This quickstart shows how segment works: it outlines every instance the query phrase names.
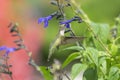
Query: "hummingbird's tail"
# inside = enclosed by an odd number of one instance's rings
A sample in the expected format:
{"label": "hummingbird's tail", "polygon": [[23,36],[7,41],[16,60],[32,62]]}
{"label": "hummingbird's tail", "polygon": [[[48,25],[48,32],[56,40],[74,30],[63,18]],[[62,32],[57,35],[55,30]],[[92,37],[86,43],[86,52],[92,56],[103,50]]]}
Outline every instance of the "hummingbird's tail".
{"label": "hummingbird's tail", "polygon": [[49,49],[49,53],[47,61],[50,61],[50,59],[55,50],[56,49],[52,47]]}
{"label": "hummingbird's tail", "polygon": [[53,53],[49,53],[47,61],[49,62],[50,60],[51,55],[49,55]]}

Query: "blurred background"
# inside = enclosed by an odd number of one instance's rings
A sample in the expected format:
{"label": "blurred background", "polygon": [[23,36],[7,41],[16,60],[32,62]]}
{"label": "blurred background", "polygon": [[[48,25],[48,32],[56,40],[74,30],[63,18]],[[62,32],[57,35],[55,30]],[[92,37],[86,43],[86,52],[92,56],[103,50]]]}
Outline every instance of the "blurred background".
{"label": "blurred background", "polygon": [[[14,41],[14,38],[10,36],[9,30],[7,26],[8,26],[10,22],[19,23],[19,27],[25,43],[28,47],[33,53],[33,57],[38,65],[50,65],[47,63],[47,59],[50,42],[53,40],[56,35],[58,31],[58,22],[54,18],[51,22],[50,20],[49,27],[45,29],[44,29],[42,24],[38,24],[37,20],[41,17],[47,16],[48,15],[56,11],[57,10],[56,6],[54,6],[50,4],[50,0],[0,0],[0,44],[1,46],[4,45],[11,47],[15,46],[15,44],[11,41]],[[74,0],[77,1],[77,4],[80,5],[85,12],[92,21],[100,23],[107,23],[111,26],[113,26],[114,21],[116,17],[120,14],[120,0],[78,0]],[[10,54],[11,58],[10,57],[10,62],[13,66],[11,69],[13,73],[13,78],[16,80],[42,80],[39,73],[32,68],[27,64],[28,60],[28,57],[24,50],[20,50],[22,51],[15,52],[12,54]],[[76,35],[84,36],[85,30],[84,31],[85,25],[83,24],[78,25],[74,23],[73,22],[72,27]],[[62,48],[56,52],[55,53],[51,59],[55,58],[54,57],[62,61],[64,61],[64,60],[70,52],[63,51],[61,54],[61,50],[65,46],[61,46],[61,48]],[[65,11],[65,13],[69,16],[66,18],[70,19],[74,16],[70,8],[66,8]]]}

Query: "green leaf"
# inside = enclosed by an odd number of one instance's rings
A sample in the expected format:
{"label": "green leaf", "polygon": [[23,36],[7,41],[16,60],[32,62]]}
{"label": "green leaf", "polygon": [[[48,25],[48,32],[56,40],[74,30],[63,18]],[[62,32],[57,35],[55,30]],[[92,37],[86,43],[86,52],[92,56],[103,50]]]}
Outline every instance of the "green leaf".
{"label": "green leaf", "polygon": [[97,71],[96,69],[90,68],[85,71],[83,77],[85,78],[82,80],[98,80]]}
{"label": "green leaf", "polygon": [[[100,55],[98,62],[99,64],[98,69],[99,67],[104,75],[108,74],[107,73],[107,61],[106,60],[107,58],[104,54],[106,53],[102,52],[103,53],[101,57]],[[103,72],[104,72],[105,73],[103,73]]]}
{"label": "green leaf", "polygon": [[95,23],[96,22],[91,22],[91,26],[96,35],[98,34],[100,29],[99,24]]}
{"label": "green leaf", "polygon": [[40,71],[44,77],[45,80],[53,80],[53,77],[47,69],[46,67],[42,66],[38,67],[40,68]]}
{"label": "green leaf", "polygon": [[101,67],[100,67],[102,71],[103,72],[105,72],[102,74],[106,75],[107,73],[107,64],[106,60],[103,60],[101,64]]}
{"label": "green leaf", "polygon": [[99,38],[101,38],[101,40],[105,43],[106,43],[108,38],[110,29],[109,30],[109,25],[107,24],[99,24],[100,28],[99,34]]}
{"label": "green leaf", "polygon": [[76,78],[78,74],[82,71],[85,71],[87,69],[87,65],[85,64],[78,63],[73,65],[71,74],[72,80]]}
{"label": "green leaf", "polygon": [[83,54],[87,54],[87,57],[90,62],[96,64],[94,65],[98,66],[98,51],[96,49],[89,47],[91,48],[87,48],[85,53]]}
{"label": "green leaf", "polygon": [[109,25],[108,24],[98,23],[91,22],[92,28],[96,35],[100,38],[101,38],[101,39],[105,44],[109,35],[109,30],[110,32]]}
{"label": "green leaf", "polygon": [[119,80],[120,78],[120,72],[119,74],[120,70],[118,67],[111,66],[113,67],[110,68],[109,77],[108,75],[108,80]]}
{"label": "green leaf", "polygon": [[98,41],[97,41],[95,37],[99,37],[99,38],[103,43],[107,43],[107,41],[109,34],[110,28],[109,30],[109,25],[107,24],[97,23],[91,22],[91,25],[94,32],[96,36],[93,36],[94,45],[99,49],[102,50],[102,48]]}
{"label": "green leaf", "polygon": [[117,54],[118,48],[118,46],[114,44],[112,44],[111,47],[111,51],[113,56]]}
{"label": "green leaf", "polygon": [[76,52],[71,54],[70,54],[67,59],[66,59],[62,65],[62,68],[66,67],[70,62],[76,59],[80,58],[80,52]]}
{"label": "green leaf", "polygon": [[74,46],[66,48],[63,50],[77,50],[78,51],[83,50],[83,48],[79,46]]}

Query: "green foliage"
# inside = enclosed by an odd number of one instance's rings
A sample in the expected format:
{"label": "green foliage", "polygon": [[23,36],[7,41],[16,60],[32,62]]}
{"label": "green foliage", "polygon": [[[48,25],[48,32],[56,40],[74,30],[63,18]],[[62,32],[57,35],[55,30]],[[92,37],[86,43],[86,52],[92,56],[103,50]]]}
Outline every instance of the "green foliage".
{"label": "green foliage", "polygon": [[[61,65],[61,68],[58,70],[54,72],[56,72],[64,75],[64,69],[66,69],[71,62],[77,59],[79,59],[79,64],[78,62],[73,64],[71,71],[69,70],[71,74],[70,75],[68,79],[69,80],[75,80],[76,77],[81,73],[83,73],[83,80],[120,80],[120,62],[119,64],[120,58],[120,17],[116,18],[114,25],[116,27],[109,26],[111,25],[107,23],[97,23],[90,20],[87,15],[81,8],[79,9],[78,8],[78,7],[74,1],[74,0],[72,4],[70,9],[72,9],[71,12],[72,15],[76,14],[84,20],[83,24],[85,27],[84,29],[82,26],[80,33],[81,33],[87,36],[87,37],[83,42],[83,46],[85,47],[85,51],[81,46],[71,46],[64,49],[62,50],[73,50],[74,52],[68,55],[68,56],[65,60]],[[50,73],[48,73],[43,67],[42,70],[44,76],[46,80],[48,80],[48,76],[45,76],[49,74],[49,79],[51,77]],[[77,13],[76,9],[78,9],[78,12],[81,11],[81,14]],[[115,27],[114,32],[114,33],[112,32],[111,32]],[[70,18],[70,15],[66,15],[67,17],[69,16]],[[80,24],[74,23],[78,25]],[[74,7],[71,7],[73,6],[74,4]],[[67,10],[67,9],[68,8],[64,9]],[[83,31],[84,33],[81,32]],[[63,70],[63,74],[62,72]],[[59,80],[61,80],[60,78]],[[75,26],[76,28],[76,25]],[[88,32],[85,32],[86,31]],[[69,79],[70,78],[72,79]]]}
{"label": "green foliage", "polygon": [[78,74],[82,71],[83,72],[86,70],[88,66],[86,64],[76,63],[78,64],[74,64],[71,71],[71,78],[74,80]]}
{"label": "green foliage", "polygon": [[84,75],[84,79],[82,80],[98,80],[97,73],[96,69],[90,68],[85,71],[83,77]]}
{"label": "green foliage", "polygon": [[96,48],[101,49],[101,47],[98,41],[95,40],[97,39],[95,39],[97,35],[97,37],[99,37],[100,38],[102,42],[106,44],[109,36],[110,28],[108,24],[104,24],[100,23],[91,22],[91,26],[96,35],[96,36],[92,36],[94,44]]}
{"label": "green foliage", "polygon": [[82,54],[86,54],[85,55],[89,62],[89,64],[95,64],[95,66],[98,66],[98,51],[96,49],[92,48],[87,48],[85,52]]}
{"label": "green foliage", "polygon": [[80,57],[80,53],[79,52],[75,52],[75,53],[70,54],[67,59],[66,59],[62,65],[62,68],[66,67],[70,62],[76,59],[79,59]]}
{"label": "green foliage", "polygon": [[120,78],[120,69],[118,67],[112,66],[110,69],[109,73],[108,80],[119,80]]}
{"label": "green foliage", "polygon": [[45,80],[53,80],[53,76],[51,75],[50,70],[49,72],[45,66],[41,66],[39,67],[40,69],[39,70],[42,74],[44,76]]}

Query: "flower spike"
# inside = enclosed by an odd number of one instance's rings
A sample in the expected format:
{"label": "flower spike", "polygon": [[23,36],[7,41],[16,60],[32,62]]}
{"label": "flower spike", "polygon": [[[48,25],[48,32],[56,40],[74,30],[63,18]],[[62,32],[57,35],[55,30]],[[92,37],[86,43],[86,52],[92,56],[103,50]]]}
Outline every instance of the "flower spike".
{"label": "flower spike", "polygon": [[5,46],[1,46],[0,48],[0,52],[1,51],[5,50],[6,51],[4,55],[4,56],[8,56],[9,53],[16,51],[16,48],[9,48]]}
{"label": "flower spike", "polygon": [[70,23],[74,21],[78,21],[78,23],[81,23],[82,21],[83,20],[79,17],[75,16],[75,17],[69,20],[67,20],[59,23],[61,24],[65,24],[66,28],[70,28]]}

